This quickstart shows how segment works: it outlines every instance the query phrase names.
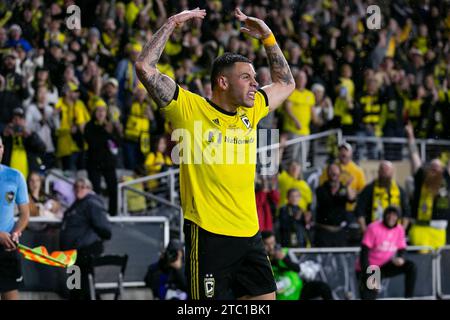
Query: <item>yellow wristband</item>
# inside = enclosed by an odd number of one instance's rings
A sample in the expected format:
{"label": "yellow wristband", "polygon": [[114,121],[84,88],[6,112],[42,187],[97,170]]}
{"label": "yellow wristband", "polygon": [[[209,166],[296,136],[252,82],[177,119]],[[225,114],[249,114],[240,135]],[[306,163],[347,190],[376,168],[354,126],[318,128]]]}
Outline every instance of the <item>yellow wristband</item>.
{"label": "yellow wristband", "polygon": [[269,36],[262,40],[263,45],[266,46],[270,47],[276,45],[276,40],[272,32]]}

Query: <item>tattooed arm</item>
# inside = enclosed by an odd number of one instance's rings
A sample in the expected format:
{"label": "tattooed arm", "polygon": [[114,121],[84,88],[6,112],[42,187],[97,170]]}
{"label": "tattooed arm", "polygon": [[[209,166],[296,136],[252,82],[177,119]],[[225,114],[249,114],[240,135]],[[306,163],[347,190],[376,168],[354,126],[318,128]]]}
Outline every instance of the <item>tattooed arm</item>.
{"label": "tattooed arm", "polygon": [[[272,80],[272,83],[262,88],[267,94],[269,101],[270,111],[274,110],[284,102],[290,95],[295,88],[295,83],[289,66],[282,52],[277,43],[274,40],[273,43],[265,44],[265,49],[268,57]],[[272,33],[270,29],[262,20],[252,17],[248,17],[238,9],[235,10],[235,17],[245,24],[245,26],[241,28],[241,31],[250,35],[258,39],[267,39]]]}
{"label": "tattooed arm", "polygon": [[157,70],[156,65],[171,34],[176,27],[180,26],[185,22],[193,18],[203,18],[206,14],[205,10],[201,10],[197,8],[193,10],[186,10],[169,18],[167,22],[160,28],[144,46],[135,64],[137,76],[146,88],[151,97],[156,101],[159,107],[165,107],[172,99],[176,89],[176,83],[169,77],[161,73]]}

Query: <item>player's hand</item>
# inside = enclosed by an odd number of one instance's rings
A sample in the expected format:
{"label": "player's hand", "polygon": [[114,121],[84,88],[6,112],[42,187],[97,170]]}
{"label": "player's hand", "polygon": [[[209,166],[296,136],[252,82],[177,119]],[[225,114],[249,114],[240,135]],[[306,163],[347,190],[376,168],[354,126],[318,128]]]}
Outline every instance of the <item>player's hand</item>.
{"label": "player's hand", "polygon": [[245,33],[251,36],[258,39],[264,39],[268,37],[272,33],[269,27],[262,20],[252,17],[245,15],[239,8],[235,8],[235,16],[239,21],[244,23],[244,27],[240,27],[240,31]]}
{"label": "player's hand", "polygon": [[14,232],[11,234],[11,238],[12,240],[16,245],[16,247],[19,242],[19,239],[22,234],[21,232]]}
{"label": "player's hand", "polygon": [[392,261],[394,265],[398,267],[402,266],[405,262],[405,260],[403,258],[399,257],[395,257]]}
{"label": "player's hand", "polygon": [[203,19],[206,15],[206,10],[204,9],[199,9],[198,7],[192,10],[185,10],[169,18],[169,22],[171,22],[175,23],[175,27],[180,27],[184,24],[183,23],[189,20],[194,18],[198,18]]}
{"label": "player's hand", "polygon": [[10,234],[6,232],[0,232],[0,245],[7,251],[11,251],[16,249],[16,245],[13,240]]}

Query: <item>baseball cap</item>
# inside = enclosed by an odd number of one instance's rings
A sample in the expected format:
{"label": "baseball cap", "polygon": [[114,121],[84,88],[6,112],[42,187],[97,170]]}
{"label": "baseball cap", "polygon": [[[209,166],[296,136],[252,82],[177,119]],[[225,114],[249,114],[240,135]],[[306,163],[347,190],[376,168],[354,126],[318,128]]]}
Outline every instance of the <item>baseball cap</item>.
{"label": "baseball cap", "polygon": [[17,116],[24,117],[25,115],[24,110],[21,108],[14,108],[12,114],[13,116]]}
{"label": "baseball cap", "polygon": [[338,149],[344,148],[348,150],[348,151],[352,151],[352,147],[351,144],[347,143],[349,142],[344,142],[340,144],[339,143]]}
{"label": "baseball cap", "polygon": [[113,78],[108,78],[105,83],[105,85],[110,84],[111,84],[116,87],[118,87],[118,83],[117,79]]}

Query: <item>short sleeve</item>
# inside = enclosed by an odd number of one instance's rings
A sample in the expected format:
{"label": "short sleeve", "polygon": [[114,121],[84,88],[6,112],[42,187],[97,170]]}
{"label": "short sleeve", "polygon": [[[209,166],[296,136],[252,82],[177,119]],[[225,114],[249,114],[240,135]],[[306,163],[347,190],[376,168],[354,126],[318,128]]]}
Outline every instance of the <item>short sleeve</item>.
{"label": "short sleeve", "polygon": [[370,249],[374,248],[375,244],[375,235],[373,225],[371,228],[370,224],[366,231],[363,238],[362,243],[364,245]]}
{"label": "short sleeve", "polygon": [[264,90],[260,89],[261,90],[258,90],[255,96],[254,108],[256,123],[257,123],[269,113],[269,103],[267,95]]}
{"label": "short sleeve", "polygon": [[16,204],[19,205],[26,204],[29,202],[27,188],[25,180],[22,174],[20,173],[18,173],[17,178],[17,187]]}
{"label": "short sleeve", "polygon": [[183,123],[191,118],[194,108],[198,108],[200,103],[204,103],[204,99],[200,96],[182,88],[178,84],[172,100],[167,106],[160,109],[164,112],[166,117],[172,124],[173,128],[178,128],[182,127]]}

